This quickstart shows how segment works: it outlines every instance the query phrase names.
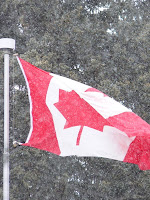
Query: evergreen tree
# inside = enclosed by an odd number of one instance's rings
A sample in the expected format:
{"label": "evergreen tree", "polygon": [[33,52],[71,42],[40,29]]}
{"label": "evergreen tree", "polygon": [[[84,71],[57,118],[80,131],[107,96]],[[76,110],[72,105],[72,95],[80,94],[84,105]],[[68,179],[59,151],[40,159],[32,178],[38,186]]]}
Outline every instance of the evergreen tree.
{"label": "evergreen tree", "polygon": [[[149,123],[150,121],[149,101],[150,95],[150,87],[149,48],[150,44],[149,39],[150,30],[149,13],[150,2],[147,0],[94,0],[50,0],[23,1],[17,0],[0,0],[1,11],[0,16],[0,38],[5,37],[15,38],[16,42],[17,51],[23,59],[44,70],[59,74],[92,86],[100,90],[119,101],[126,106],[130,108],[141,117]],[[149,199],[150,185],[150,175],[149,171],[141,171],[134,165],[101,158],[79,158],[75,157],[61,158],[49,153],[27,147],[20,147],[14,148],[10,145],[11,175],[10,178],[10,200],[29,199],[87,199],[91,200],[100,199]],[[15,59],[11,57],[10,70],[10,114],[11,118],[10,125],[10,144],[12,143],[13,138],[22,142],[26,139],[29,131],[30,122],[29,115],[29,105],[27,91],[24,79],[22,74]],[[0,61],[1,65],[0,76],[0,102],[1,108],[3,107],[3,55],[0,53]],[[1,109],[0,130],[3,133],[3,110]],[[1,157],[3,150],[3,134],[0,134],[0,145]],[[0,183],[0,197],[2,200],[2,180]],[[2,158],[1,165],[0,175],[2,178]]]}

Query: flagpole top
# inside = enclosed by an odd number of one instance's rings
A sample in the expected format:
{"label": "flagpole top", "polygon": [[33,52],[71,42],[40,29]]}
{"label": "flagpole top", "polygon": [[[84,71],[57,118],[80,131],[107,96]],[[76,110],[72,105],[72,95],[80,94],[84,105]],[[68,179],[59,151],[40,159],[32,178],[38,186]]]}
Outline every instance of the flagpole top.
{"label": "flagpole top", "polygon": [[0,49],[11,49],[15,50],[15,40],[10,38],[1,38],[0,41]]}

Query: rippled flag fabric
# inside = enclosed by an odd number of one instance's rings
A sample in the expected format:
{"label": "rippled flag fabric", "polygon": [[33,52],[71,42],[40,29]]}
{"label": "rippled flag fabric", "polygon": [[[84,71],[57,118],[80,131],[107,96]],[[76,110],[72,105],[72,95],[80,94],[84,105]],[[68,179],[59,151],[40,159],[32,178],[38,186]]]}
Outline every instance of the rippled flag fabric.
{"label": "rippled flag fabric", "polygon": [[103,93],[96,89],[86,85],[67,78],[44,71],[34,66],[20,58],[17,58],[25,78],[28,89],[28,92],[30,104],[30,117],[31,125],[29,134],[26,141],[26,142],[21,145],[33,147],[51,152],[60,156],[72,156],[70,155],[84,156],[103,157],[136,164],[137,164],[141,170],[150,170],[150,125],[143,120],[129,109]]}

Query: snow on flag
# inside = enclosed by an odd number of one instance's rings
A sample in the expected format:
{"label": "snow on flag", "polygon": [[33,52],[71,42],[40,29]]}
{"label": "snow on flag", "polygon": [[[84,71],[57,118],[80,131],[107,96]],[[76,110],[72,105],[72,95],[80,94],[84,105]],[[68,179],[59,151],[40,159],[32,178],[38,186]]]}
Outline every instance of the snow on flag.
{"label": "snow on flag", "polygon": [[83,156],[88,156],[103,157],[117,160],[137,164],[141,170],[150,170],[150,125],[124,106],[96,89],[78,82],[44,71],[19,58],[17,58],[25,78],[27,84],[30,103],[30,116],[31,126],[27,141],[21,145],[33,147],[43,150],[62,156],[68,156],[72,155]]}

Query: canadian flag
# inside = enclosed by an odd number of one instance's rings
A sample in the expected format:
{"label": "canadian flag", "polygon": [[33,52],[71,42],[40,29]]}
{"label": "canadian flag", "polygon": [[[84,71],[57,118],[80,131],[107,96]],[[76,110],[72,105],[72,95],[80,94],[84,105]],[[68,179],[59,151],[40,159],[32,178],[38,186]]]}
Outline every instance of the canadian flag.
{"label": "canadian flag", "polygon": [[129,109],[103,93],[89,86],[83,84],[42,70],[19,58],[17,58],[25,78],[28,90],[30,105],[30,115],[31,127],[26,142],[21,145],[33,147],[53,153],[62,156],[71,156],[69,155],[86,156],[103,157],[117,160],[137,164],[141,170],[146,170],[150,169],[150,125],[143,120]]}

